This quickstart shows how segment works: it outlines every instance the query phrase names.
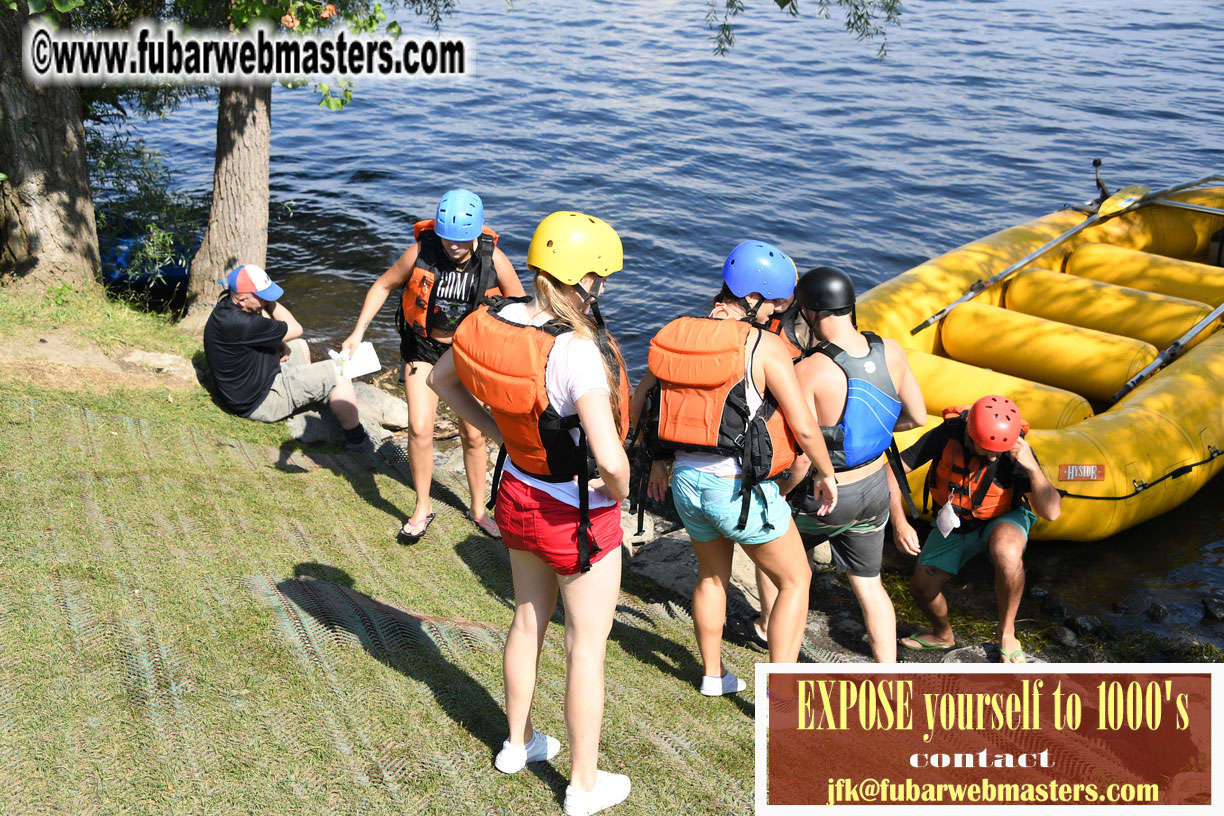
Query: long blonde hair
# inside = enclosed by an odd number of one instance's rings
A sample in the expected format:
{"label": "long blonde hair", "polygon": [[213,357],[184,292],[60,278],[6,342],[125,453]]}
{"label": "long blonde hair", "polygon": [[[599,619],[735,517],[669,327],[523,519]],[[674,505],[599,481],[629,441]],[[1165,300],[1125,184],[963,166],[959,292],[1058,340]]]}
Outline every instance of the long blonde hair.
{"label": "long blonde hair", "polygon": [[606,329],[600,331],[590,315],[574,306],[568,295],[569,286],[562,284],[550,275],[542,271],[536,271],[532,284],[533,292],[538,305],[555,316],[557,320],[570,327],[576,335],[594,341],[600,351],[609,390],[612,411],[618,432],[624,434],[627,429],[623,425],[621,406],[622,398],[620,383],[621,373],[624,369],[624,362]]}

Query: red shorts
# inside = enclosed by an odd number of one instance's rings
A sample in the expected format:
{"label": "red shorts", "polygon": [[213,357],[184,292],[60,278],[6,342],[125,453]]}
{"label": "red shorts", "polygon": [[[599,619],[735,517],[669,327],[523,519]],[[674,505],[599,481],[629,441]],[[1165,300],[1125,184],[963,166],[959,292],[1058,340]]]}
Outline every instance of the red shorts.
{"label": "red shorts", "polygon": [[[503,473],[499,486],[495,509],[495,519],[506,547],[533,553],[560,574],[569,576],[579,572],[578,538],[579,510],[528,484],[507,473]],[[591,534],[599,551],[592,553],[590,559],[592,564],[619,548],[623,539],[619,505],[590,509]]]}

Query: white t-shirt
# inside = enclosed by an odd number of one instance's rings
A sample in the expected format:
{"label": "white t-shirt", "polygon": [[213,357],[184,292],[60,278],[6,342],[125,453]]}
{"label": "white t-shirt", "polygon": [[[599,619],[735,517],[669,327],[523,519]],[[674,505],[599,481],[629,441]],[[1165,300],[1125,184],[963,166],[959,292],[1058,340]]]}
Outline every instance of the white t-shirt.
{"label": "white t-shirt", "polygon": [[[549,401],[561,417],[577,415],[576,400],[590,391],[599,390],[609,392],[602,356],[595,342],[569,332],[556,338],[546,366],[545,377],[546,390]],[[567,482],[547,482],[523,473],[507,458],[503,469],[524,482],[573,507],[579,507],[577,478]],[[522,325],[542,325],[552,319],[548,313],[538,313],[528,319],[528,303],[511,303],[497,313],[504,320]],[[614,500],[588,487],[589,506],[594,509],[619,504]],[[575,443],[579,437],[577,428],[570,431]]]}

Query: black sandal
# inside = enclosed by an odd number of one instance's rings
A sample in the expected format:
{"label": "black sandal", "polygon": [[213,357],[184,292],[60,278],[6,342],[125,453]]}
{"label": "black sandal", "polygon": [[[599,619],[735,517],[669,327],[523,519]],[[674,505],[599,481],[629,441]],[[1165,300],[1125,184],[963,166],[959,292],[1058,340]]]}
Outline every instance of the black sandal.
{"label": "black sandal", "polygon": [[410,532],[406,529],[409,523],[407,523],[396,533],[396,542],[406,546],[416,544],[425,534],[435,517],[435,513],[430,513],[420,522],[418,522],[419,528],[416,532]]}

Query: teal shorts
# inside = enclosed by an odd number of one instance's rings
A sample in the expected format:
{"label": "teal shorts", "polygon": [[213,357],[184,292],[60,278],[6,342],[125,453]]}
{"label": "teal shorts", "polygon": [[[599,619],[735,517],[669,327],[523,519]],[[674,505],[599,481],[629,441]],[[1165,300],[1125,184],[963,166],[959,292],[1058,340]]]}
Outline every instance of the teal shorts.
{"label": "teal shorts", "polygon": [[937,568],[951,574],[957,574],[972,557],[981,552],[987,552],[990,535],[997,525],[1005,523],[1013,524],[1021,530],[1027,539],[1028,532],[1037,518],[1036,514],[1026,506],[1022,506],[990,521],[978,529],[968,533],[953,532],[945,538],[934,525],[923,545],[918,557],[918,564]]}
{"label": "teal shorts", "polygon": [[780,495],[776,483],[770,481],[759,484],[764,500],[754,490],[750,498],[747,520],[744,529],[737,529],[743,503],[740,491],[741,480],[721,477],[682,466],[675,469],[671,483],[675,507],[691,539],[696,542],[706,542],[721,537],[746,545],[755,545],[771,542],[786,533],[791,523],[790,507]]}

